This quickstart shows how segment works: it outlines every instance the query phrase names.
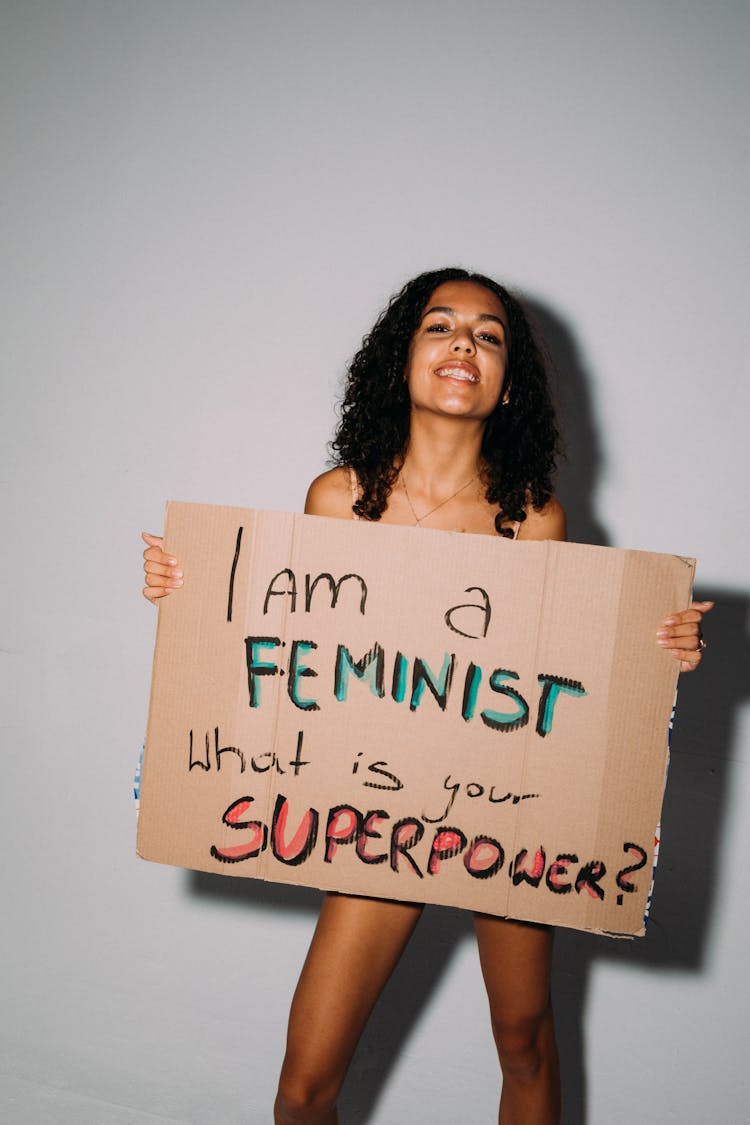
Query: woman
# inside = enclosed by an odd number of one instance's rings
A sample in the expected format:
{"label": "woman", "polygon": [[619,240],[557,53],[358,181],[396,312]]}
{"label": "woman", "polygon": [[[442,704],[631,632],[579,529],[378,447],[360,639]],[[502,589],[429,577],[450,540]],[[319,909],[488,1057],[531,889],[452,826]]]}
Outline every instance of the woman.
{"label": "woman", "polygon": [[[311,484],[304,511],[311,514],[539,540],[565,538],[565,515],[552,494],[551,481],[558,441],[545,369],[522,307],[503,287],[483,276],[454,268],[417,276],[391,301],[351,364],[340,425],[332,445],[338,465]],[[292,1004],[286,1050],[275,1107],[276,1124],[330,1125],[337,1121],[336,1100],[364,1024],[421,916],[421,905],[327,894]],[[548,927],[477,914],[474,921],[494,1036],[503,1073],[499,1125],[551,1125],[560,1119],[559,1071],[549,991],[552,932]],[[701,617],[711,603],[694,603],[692,608],[666,619],[655,638],[688,670],[695,668],[702,656]],[[154,601],[183,584],[177,561],[163,553],[161,539],[147,535],[145,596]],[[347,949],[347,974],[341,974],[341,948]]]}

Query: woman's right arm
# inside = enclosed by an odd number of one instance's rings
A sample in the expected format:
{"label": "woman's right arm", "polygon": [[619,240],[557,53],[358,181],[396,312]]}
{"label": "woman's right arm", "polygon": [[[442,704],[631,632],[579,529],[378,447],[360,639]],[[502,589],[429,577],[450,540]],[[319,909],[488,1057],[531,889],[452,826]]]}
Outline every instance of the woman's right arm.
{"label": "woman's right arm", "polygon": [[163,538],[143,532],[142,537],[148,548],[143,553],[146,586],[142,590],[144,597],[153,602],[166,595],[183,585],[182,571],[178,567],[177,560],[163,551]]}

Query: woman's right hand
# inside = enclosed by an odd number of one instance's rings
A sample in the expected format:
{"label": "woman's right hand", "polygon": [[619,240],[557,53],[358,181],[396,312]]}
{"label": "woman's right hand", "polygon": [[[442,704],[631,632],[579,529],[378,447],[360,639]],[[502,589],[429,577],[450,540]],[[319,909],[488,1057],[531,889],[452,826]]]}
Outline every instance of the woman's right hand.
{"label": "woman's right hand", "polygon": [[143,552],[144,560],[144,568],[146,585],[142,592],[147,599],[153,602],[183,585],[182,571],[178,567],[177,560],[163,551],[163,541],[161,537],[142,532],[142,538],[147,545],[147,549]]}

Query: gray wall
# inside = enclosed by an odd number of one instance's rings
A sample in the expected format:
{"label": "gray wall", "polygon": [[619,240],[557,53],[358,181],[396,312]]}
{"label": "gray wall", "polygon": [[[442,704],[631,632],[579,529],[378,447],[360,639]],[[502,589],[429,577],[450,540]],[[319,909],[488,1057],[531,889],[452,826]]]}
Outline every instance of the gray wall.
{"label": "gray wall", "polygon": [[[4,0],[0,20],[2,271],[6,568],[3,648],[3,1047],[5,1120],[21,1123],[267,1122],[290,997],[314,920],[316,896],[146,864],[135,859],[131,779],[145,720],[155,613],[139,596],[140,527],[160,528],[165,498],[299,509],[309,479],[322,469],[343,367],[387,295],[418,270],[456,261],[496,275],[528,296],[558,369],[572,452],[560,485],[576,539],[698,556],[700,594],[718,598],[704,670],[683,682],[651,933],[635,944],[560,933],[556,987],[569,1123],[596,1125],[737,1122],[745,1118],[750,768],[747,693],[748,152],[746,54],[750,9],[745,2],[414,2],[29,2]],[[462,915],[433,909],[365,1038],[344,1103],[343,1121],[492,1121],[499,1085],[474,947]]]}

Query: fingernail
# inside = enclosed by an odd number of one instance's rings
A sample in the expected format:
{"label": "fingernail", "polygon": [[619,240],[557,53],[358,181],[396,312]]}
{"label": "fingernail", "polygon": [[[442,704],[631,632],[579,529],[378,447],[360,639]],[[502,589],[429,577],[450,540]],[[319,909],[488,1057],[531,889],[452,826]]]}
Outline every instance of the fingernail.
{"label": "fingernail", "polygon": [[664,620],[663,624],[669,626],[667,625],[672,625],[676,623],[676,619],[673,617],[669,617]]}
{"label": "fingernail", "polygon": [[668,638],[659,638],[657,642],[660,646],[667,647],[672,643]]}
{"label": "fingernail", "polygon": [[656,636],[659,637],[667,636],[669,631],[665,628],[660,628],[662,629],[657,630]]}
{"label": "fingernail", "polygon": [[179,570],[175,569],[171,571],[171,573],[172,577],[177,578],[182,578],[183,576],[183,572]]}
{"label": "fingernail", "polygon": [[170,557],[168,559],[168,565],[172,566],[176,565],[178,560],[176,558]]}
{"label": "fingernail", "polygon": [[184,584],[182,579],[175,579],[170,582],[170,586],[175,587],[180,587]]}

